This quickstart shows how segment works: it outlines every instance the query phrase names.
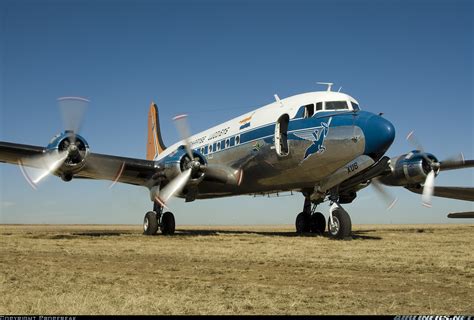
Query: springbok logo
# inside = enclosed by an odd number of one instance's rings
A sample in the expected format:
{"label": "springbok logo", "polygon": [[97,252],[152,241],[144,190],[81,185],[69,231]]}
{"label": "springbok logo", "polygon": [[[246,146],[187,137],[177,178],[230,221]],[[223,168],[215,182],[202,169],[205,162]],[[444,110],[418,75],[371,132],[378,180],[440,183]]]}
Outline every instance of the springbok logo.
{"label": "springbok logo", "polygon": [[293,134],[297,137],[301,139],[313,142],[306,150],[305,155],[303,161],[315,153],[319,154],[323,153],[326,149],[324,145],[324,141],[329,131],[330,124],[333,117],[330,117],[326,123],[322,122],[321,126],[309,128],[307,128],[300,130],[294,131]]}

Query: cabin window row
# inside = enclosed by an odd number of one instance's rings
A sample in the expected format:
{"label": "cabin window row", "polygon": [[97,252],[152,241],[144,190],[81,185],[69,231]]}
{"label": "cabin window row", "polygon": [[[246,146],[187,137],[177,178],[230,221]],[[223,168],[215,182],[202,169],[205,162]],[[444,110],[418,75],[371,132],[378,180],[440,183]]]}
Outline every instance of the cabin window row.
{"label": "cabin window row", "polygon": [[237,136],[228,138],[205,146],[203,146],[199,149],[202,154],[205,155],[223,150],[233,146],[241,144],[240,143],[240,137],[238,134]]}

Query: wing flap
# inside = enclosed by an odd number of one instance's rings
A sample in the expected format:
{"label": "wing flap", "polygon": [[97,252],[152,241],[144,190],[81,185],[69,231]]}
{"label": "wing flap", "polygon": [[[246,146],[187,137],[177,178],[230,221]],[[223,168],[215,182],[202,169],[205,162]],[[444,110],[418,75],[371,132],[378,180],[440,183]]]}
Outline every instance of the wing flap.
{"label": "wing flap", "polygon": [[150,181],[158,169],[155,165],[155,162],[146,160],[108,155],[91,153],[88,157],[84,168],[73,177],[103,180],[107,180],[135,185],[139,185],[146,186]]}

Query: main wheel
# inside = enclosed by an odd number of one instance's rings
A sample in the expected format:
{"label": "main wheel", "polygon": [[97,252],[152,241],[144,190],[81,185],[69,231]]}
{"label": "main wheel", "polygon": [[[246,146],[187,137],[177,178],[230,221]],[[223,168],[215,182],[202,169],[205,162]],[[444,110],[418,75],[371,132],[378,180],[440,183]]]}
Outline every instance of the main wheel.
{"label": "main wheel", "polygon": [[310,217],[311,217],[308,213],[302,212],[297,215],[295,225],[296,228],[296,232],[300,234],[302,233],[306,233],[310,232]]}
{"label": "main wheel", "polygon": [[143,227],[145,236],[146,235],[155,235],[158,229],[158,221],[156,213],[154,211],[150,211],[148,212],[147,212],[144,218]]}
{"label": "main wheel", "polygon": [[174,234],[175,230],[175,222],[174,215],[170,212],[165,212],[162,217],[161,222],[161,230],[164,235],[170,235]]}
{"label": "main wheel", "polygon": [[315,212],[311,215],[310,222],[310,232],[314,233],[323,234],[325,230],[326,226],[326,221],[324,215],[320,212]]}
{"label": "main wheel", "polygon": [[328,229],[330,237],[337,239],[343,239],[349,237],[351,234],[351,221],[350,217],[346,211],[338,208],[333,211],[332,215],[333,219],[333,224],[331,224],[331,220],[328,218]]}

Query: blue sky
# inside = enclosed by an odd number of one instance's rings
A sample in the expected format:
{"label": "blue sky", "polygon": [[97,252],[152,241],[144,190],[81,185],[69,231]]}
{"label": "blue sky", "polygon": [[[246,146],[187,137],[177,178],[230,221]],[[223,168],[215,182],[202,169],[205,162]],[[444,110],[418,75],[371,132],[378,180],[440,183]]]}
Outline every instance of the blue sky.
{"label": "blue sky", "polygon": [[[271,102],[275,93],[282,97],[319,89],[316,81],[329,81],[357,99],[365,110],[382,113],[396,126],[397,136],[387,155],[394,156],[410,151],[412,147],[403,139],[412,129],[427,150],[442,159],[464,151],[465,158],[474,159],[473,110],[473,5],[472,1],[194,1],[22,1],[6,1],[0,2],[0,140],[45,146],[53,135],[63,129],[55,98],[68,95],[83,96],[91,100],[82,131],[94,152],[140,158],[145,158],[147,113],[150,100],[156,101],[159,107],[165,143],[171,144],[179,138],[171,119],[176,114],[189,113],[192,132],[196,132]],[[108,183],[99,181],[73,181],[68,184],[53,176],[36,191],[31,190],[16,166],[0,164],[0,223],[141,223],[144,213],[152,207],[146,189],[123,185],[108,189]],[[283,198],[255,198],[248,196],[186,203],[181,199],[170,202],[178,224],[291,224],[302,207],[303,196],[297,195]],[[346,206],[354,223],[445,223],[447,212],[474,210],[473,203],[435,198],[431,209],[422,207],[420,196],[401,189],[389,189],[400,199],[396,207],[387,212],[383,203],[370,187],[360,192],[354,204]],[[474,186],[473,169],[442,173],[436,180],[437,185]],[[327,205],[320,208],[326,214]]]}

